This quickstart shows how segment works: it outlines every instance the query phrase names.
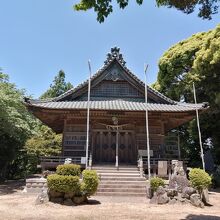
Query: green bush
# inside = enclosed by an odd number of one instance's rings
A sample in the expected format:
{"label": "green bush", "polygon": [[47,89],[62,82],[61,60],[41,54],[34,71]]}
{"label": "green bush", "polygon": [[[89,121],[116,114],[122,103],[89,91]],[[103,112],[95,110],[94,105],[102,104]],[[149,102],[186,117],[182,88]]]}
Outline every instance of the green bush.
{"label": "green bush", "polygon": [[81,185],[81,192],[83,195],[90,196],[94,194],[97,190],[99,182],[99,179],[96,171],[92,170],[84,170],[82,173],[83,177],[83,181]]}
{"label": "green bush", "polygon": [[154,177],[150,179],[150,186],[154,193],[158,188],[160,187],[158,186],[164,186],[165,184],[164,180],[162,178],[156,177]]}
{"label": "green bush", "polygon": [[59,175],[72,176],[80,176],[81,172],[80,165],[72,164],[66,164],[62,165],[58,165],[56,169],[56,173]]}
{"label": "green bush", "polygon": [[211,184],[211,177],[208,173],[203,170],[199,168],[196,168],[192,169],[189,173],[189,178],[192,185],[192,186],[198,190],[201,195],[202,191],[202,190],[208,188]]}
{"label": "green bush", "polygon": [[79,177],[77,176],[64,176],[56,174],[52,174],[47,177],[47,184],[49,189],[52,190],[59,192],[67,193],[70,192],[78,193],[80,189]]}

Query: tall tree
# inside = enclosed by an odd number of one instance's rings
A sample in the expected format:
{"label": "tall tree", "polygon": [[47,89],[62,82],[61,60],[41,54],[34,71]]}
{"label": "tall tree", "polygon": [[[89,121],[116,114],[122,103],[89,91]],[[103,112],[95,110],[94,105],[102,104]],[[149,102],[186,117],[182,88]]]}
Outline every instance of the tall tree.
{"label": "tall tree", "polygon": [[[175,8],[187,14],[194,12],[195,8],[199,8],[198,16],[204,19],[211,19],[212,15],[218,12],[219,2],[219,0],[155,0],[158,7],[164,6],[170,8]],[[96,1],[92,0],[80,0],[80,2],[79,3],[74,5],[75,10],[80,11],[86,11],[90,9],[94,9],[94,10],[97,14],[97,19],[100,23],[103,22],[108,15],[113,12],[113,9],[112,0],[100,0]],[[129,4],[129,0],[117,0],[117,3],[121,9],[124,9]],[[143,3],[143,0],[136,0],[136,3],[140,5]]]}
{"label": "tall tree", "polygon": [[20,150],[22,149],[27,138],[30,137],[35,126],[35,122],[32,116],[28,112],[25,107],[22,103],[24,91],[17,89],[15,85],[9,82],[9,76],[0,72],[0,179],[4,179],[9,173],[9,168],[14,162]]}
{"label": "tall tree", "polygon": [[[39,158],[42,156],[56,156],[60,154],[61,152],[62,140],[62,136],[63,135],[54,133],[50,128],[46,126],[39,122],[38,123],[38,127],[36,130],[35,134],[27,140],[24,147],[27,153],[28,159],[27,163],[28,165],[29,172],[31,173],[36,171],[36,166],[39,162]],[[73,87],[71,83],[69,82],[65,82],[65,74],[61,69],[58,74],[55,77],[52,84],[51,84],[49,89],[44,93],[42,94],[40,98],[43,99],[48,99],[56,97],[62,94]]]}
{"label": "tall tree", "polygon": [[[19,178],[26,174],[35,172],[38,164],[40,156],[51,156],[58,155],[61,151],[62,135],[54,133],[51,129],[44,125],[37,119],[29,113],[23,103],[24,91],[17,89],[15,85],[9,82],[9,78],[8,75],[4,74],[0,71],[0,142],[0,179],[11,178]],[[72,87],[70,83],[65,83],[65,75],[63,71],[60,71],[54,80],[54,84],[50,86],[50,87],[43,97],[48,98],[52,98],[58,96]]]}
{"label": "tall tree", "polygon": [[51,84],[49,89],[44,93],[42,94],[40,98],[42,99],[53,98],[58,96],[62,94],[73,87],[71,83],[69,82],[65,82],[65,74],[63,70],[60,70],[58,74],[55,77],[52,84]]}
{"label": "tall tree", "polygon": [[[220,163],[220,94],[220,24],[215,29],[207,32],[196,34],[170,48],[162,57],[159,62],[159,71],[157,81],[153,86],[158,90],[176,100],[184,99],[185,101],[193,103],[194,102],[192,88],[192,83],[195,82],[197,94],[197,100],[200,102],[209,102],[210,108],[206,114],[201,115],[201,124],[203,141],[204,145],[211,144],[216,157],[215,158],[217,163]],[[190,125],[186,126],[182,135],[187,135],[187,137],[182,138],[189,142],[184,146],[189,155],[197,148],[197,157],[199,151],[198,136],[197,129],[194,122],[191,122]]]}
{"label": "tall tree", "polygon": [[[27,153],[28,158],[27,165],[28,163],[28,168],[30,173],[36,171],[36,166],[39,162],[39,158],[42,156],[56,156],[60,154],[61,152],[62,140],[62,136],[63,135],[54,133],[50,128],[46,126],[39,122],[38,123],[38,128],[34,131],[36,131],[34,135],[29,138],[26,142],[24,147]],[[40,99],[48,99],[56,97],[62,94],[67,91],[73,87],[71,83],[65,81],[65,74],[61,69],[55,77],[52,84],[51,84],[49,89],[41,95]]]}

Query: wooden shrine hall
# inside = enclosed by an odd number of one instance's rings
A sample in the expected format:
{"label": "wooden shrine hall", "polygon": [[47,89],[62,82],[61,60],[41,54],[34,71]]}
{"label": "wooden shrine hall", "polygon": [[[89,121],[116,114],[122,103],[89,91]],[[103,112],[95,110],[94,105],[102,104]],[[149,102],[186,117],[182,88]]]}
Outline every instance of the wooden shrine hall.
{"label": "wooden shrine hall", "polygon": [[[147,107],[145,103],[145,84],[134,74],[128,69],[119,48],[115,47],[108,54],[103,66],[91,78],[90,113],[89,142],[89,154],[90,166],[96,164],[115,164],[118,156],[118,166],[136,164],[140,156],[146,157],[146,153],[147,145],[145,117],[146,107],[148,108],[149,126],[150,152],[152,164],[160,160],[182,159],[180,153],[180,147],[177,140],[177,136],[169,132],[195,117],[195,110],[198,109],[200,113],[204,111],[208,108],[207,103],[196,104],[182,103],[174,101],[148,86],[147,88],[148,100]],[[59,157],[52,157],[42,158],[42,168],[54,167],[64,162],[65,158],[72,158],[73,163],[85,165],[86,146],[86,142],[88,95],[88,80],[76,87],[55,98],[48,100],[35,100],[25,99],[25,104],[29,110],[38,118],[56,132],[63,134],[62,153]]]}

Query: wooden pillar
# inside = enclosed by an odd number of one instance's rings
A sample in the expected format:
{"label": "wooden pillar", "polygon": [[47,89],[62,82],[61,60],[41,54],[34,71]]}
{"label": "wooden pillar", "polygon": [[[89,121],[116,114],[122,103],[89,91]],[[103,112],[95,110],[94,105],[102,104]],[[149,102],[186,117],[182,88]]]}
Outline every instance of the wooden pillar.
{"label": "wooden pillar", "polygon": [[181,159],[181,155],[180,142],[179,130],[176,132],[178,132],[177,136],[177,140],[178,152],[178,159],[180,160]]}
{"label": "wooden pillar", "polygon": [[108,131],[108,150],[109,148],[108,152],[109,152],[108,156],[108,160],[112,161],[110,160],[112,160],[112,156],[111,143],[112,145],[111,137],[111,133],[112,132]]}
{"label": "wooden pillar", "polygon": [[125,135],[125,154],[124,154],[127,161],[125,162],[129,162],[130,158],[129,149],[128,145],[129,147],[129,140],[128,142],[129,135],[128,137],[128,133],[126,130]]}
{"label": "wooden pillar", "polygon": [[100,142],[100,161],[104,160],[103,159],[103,131],[100,131],[100,136],[99,134]]}
{"label": "wooden pillar", "polygon": [[136,123],[135,121],[133,128],[133,144],[135,147],[135,151],[136,159],[138,159],[138,151],[137,138],[136,128],[137,129]]}
{"label": "wooden pillar", "polygon": [[63,131],[62,142],[62,150],[61,153],[63,157],[64,155],[64,144],[65,138],[66,126],[67,122],[66,124],[66,119],[64,119]]}

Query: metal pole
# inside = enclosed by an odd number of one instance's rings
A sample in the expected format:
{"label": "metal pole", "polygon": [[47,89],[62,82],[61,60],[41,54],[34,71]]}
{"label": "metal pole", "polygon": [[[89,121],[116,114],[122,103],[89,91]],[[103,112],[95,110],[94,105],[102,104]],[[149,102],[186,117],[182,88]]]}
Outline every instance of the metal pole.
{"label": "metal pole", "polygon": [[149,136],[149,131],[148,116],[148,107],[147,109],[148,105],[147,107],[148,99],[147,84],[147,74],[146,74],[148,67],[148,65],[144,65],[145,79],[145,102],[146,118],[146,127],[147,143],[147,147],[148,163],[148,179],[150,182],[151,175],[150,160],[150,151]]}
{"label": "metal pole", "polygon": [[117,125],[116,136],[116,164],[115,165],[118,170],[118,164],[119,166],[118,161],[118,148],[119,142],[118,144],[119,140],[119,132],[118,131],[119,127]]}
{"label": "metal pole", "polygon": [[87,109],[87,129],[86,144],[86,170],[88,166],[88,157],[89,141],[89,128],[90,112],[90,97],[91,81],[91,68],[90,59],[88,62],[89,70],[89,74],[88,89],[88,94]]}
{"label": "metal pole", "polygon": [[[198,109],[196,106],[196,113],[197,123],[199,138],[200,147],[202,163],[203,168],[205,171],[205,166],[204,155],[202,143],[201,136],[200,124],[199,119]],[[193,83],[193,88],[194,96],[195,104],[197,104],[196,93],[194,82]]]}

